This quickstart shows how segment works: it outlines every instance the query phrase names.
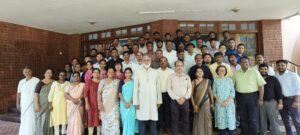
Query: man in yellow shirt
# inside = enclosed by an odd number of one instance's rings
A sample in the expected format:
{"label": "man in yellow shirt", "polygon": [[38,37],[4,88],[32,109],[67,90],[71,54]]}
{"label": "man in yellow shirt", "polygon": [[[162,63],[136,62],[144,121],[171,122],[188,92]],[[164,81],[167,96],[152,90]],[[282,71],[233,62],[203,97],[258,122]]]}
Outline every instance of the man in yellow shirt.
{"label": "man in yellow shirt", "polygon": [[227,64],[223,62],[223,54],[221,52],[217,52],[217,54],[216,52],[214,56],[215,62],[216,63],[211,64],[209,68],[210,68],[214,81],[218,76],[216,72],[217,67],[220,65],[224,65],[227,69],[228,72],[226,76],[230,77],[234,76],[233,75],[230,65]]}

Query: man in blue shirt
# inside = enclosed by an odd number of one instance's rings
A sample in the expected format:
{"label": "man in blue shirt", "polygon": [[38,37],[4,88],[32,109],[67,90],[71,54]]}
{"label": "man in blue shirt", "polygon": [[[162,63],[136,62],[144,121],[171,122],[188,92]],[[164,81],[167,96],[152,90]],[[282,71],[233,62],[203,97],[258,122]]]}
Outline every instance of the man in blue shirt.
{"label": "man in blue shirt", "polygon": [[226,51],[226,55],[229,56],[230,54],[234,54],[237,55],[236,43],[234,39],[232,38],[228,40],[229,44],[228,43],[228,47]]}

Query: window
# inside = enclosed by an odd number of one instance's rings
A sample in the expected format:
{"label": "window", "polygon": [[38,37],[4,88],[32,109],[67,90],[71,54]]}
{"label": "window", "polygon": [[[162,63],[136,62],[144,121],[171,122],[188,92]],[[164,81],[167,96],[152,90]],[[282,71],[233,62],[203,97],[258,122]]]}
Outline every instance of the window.
{"label": "window", "polygon": [[186,28],[187,26],[187,24],[180,24],[179,27],[182,28]]}
{"label": "window", "polygon": [[256,24],[254,23],[249,23],[248,26],[249,30],[256,30]]}
{"label": "window", "polygon": [[228,24],[221,24],[221,29],[222,31],[229,30]]}
{"label": "window", "polygon": [[191,29],[195,28],[195,24],[187,24],[183,23],[179,25],[180,28],[185,29]]}
{"label": "window", "polygon": [[255,59],[254,57],[257,49],[257,47],[256,34],[237,34],[236,37],[239,37],[240,42],[245,44],[245,51],[244,53],[248,56],[249,56],[251,63],[254,63]]}
{"label": "window", "polygon": [[137,29],[137,33],[143,33],[143,27],[138,27]]}
{"label": "window", "polygon": [[236,24],[221,24],[221,27],[222,31],[229,30],[236,30]]}
{"label": "window", "polygon": [[199,24],[199,28],[202,30],[205,30],[206,28],[206,24]]}
{"label": "window", "polygon": [[120,36],[121,34],[121,30],[116,30],[115,32],[116,36]]}
{"label": "window", "polygon": [[131,34],[136,34],[137,33],[137,29],[135,28],[131,28]]}
{"label": "window", "polygon": [[207,24],[207,30],[212,31],[216,30],[215,29],[214,24]]}
{"label": "window", "polygon": [[127,29],[122,29],[121,34],[122,35],[126,35],[127,33]]}
{"label": "window", "polygon": [[101,34],[101,38],[110,38],[111,36],[111,32],[102,32]]}
{"label": "window", "polygon": [[248,30],[248,24],[246,23],[242,23],[241,26],[241,30]]}
{"label": "window", "polygon": [[229,24],[229,30],[236,30],[236,24]]}
{"label": "window", "polygon": [[147,25],[147,31],[150,31],[151,30],[151,26],[149,25]]}
{"label": "window", "polygon": [[89,34],[88,36],[88,40],[94,40],[98,39],[98,34],[96,33],[92,34]]}

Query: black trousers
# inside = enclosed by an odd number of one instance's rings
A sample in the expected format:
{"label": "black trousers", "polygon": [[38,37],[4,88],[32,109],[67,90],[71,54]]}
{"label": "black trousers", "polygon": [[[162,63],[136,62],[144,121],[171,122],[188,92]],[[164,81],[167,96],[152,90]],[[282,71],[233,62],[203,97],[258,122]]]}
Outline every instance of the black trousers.
{"label": "black trousers", "polygon": [[171,110],[170,112],[171,108],[170,105],[171,99],[169,95],[167,94],[169,93],[162,93],[162,97],[163,103],[159,108],[158,112],[159,114],[159,122],[158,122],[160,130],[162,128],[169,128],[170,130],[171,126]]}
{"label": "black trousers", "polygon": [[183,126],[182,124],[182,126],[184,129],[184,135],[188,135],[190,134],[189,127],[189,100],[187,100],[181,105],[178,104],[176,100],[171,100],[170,107],[171,105],[171,117],[172,121],[171,128],[172,135],[178,135],[179,123],[179,117],[181,118]]}

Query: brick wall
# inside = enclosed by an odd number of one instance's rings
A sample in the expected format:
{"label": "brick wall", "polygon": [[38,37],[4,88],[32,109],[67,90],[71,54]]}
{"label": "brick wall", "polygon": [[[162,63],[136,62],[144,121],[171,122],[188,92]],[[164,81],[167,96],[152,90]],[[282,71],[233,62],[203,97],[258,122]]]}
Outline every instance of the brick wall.
{"label": "brick wall", "polygon": [[64,64],[74,56],[79,57],[80,35],[67,35],[39,29],[18,25],[4,22],[0,22],[0,112],[5,112],[7,107],[10,106],[15,105],[16,94],[18,81],[23,78],[22,72],[22,68],[26,65],[32,66],[34,72],[34,76],[41,78],[43,75],[44,69],[47,67],[53,68],[55,72],[63,69]]}
{"label": "brick wall", "polygon": [[281,59],[283,58],[282,39],[281,20],[263,20],[260,22],[260,26],[261,24],[259,35],[260,33],[260,45],[261,52],[263,52],[267,60],[271,61]]}

